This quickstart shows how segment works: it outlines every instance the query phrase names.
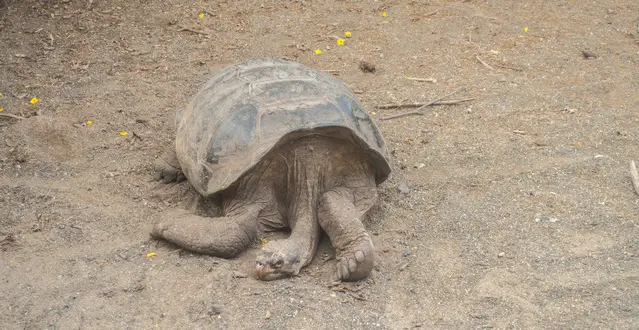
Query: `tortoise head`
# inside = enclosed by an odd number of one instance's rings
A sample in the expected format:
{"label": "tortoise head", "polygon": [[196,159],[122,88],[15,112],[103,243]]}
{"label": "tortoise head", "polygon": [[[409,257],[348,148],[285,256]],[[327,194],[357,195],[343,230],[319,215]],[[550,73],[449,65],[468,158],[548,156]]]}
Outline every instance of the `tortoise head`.
{"label": "tortoise head", "polygon": [[269,281],[287,277],[296,276],[300,271],[304,263],[300,260],[299,251],[295,249],[288,248],[287,244],[276,244],[279,243],[289,243],[280,241],[281,242],[269,242],[264,245],[256,257],[254,273],[259,280]]}

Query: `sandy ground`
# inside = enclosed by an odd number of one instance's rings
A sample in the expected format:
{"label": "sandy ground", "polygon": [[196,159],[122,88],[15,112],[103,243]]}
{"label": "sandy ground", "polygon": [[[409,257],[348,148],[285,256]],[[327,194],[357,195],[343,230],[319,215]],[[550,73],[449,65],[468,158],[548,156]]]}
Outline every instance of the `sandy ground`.
{"label": "sandy ground", "polygon": [[[248,328],[281,329],[422,328],[453,329],[490,328],[636,328],[639,324],[639,197],[633,190],[627,164],[639,156],[639,2],[634,0],[482,1],[206,1],[82,0],[36,1],[0,0],[0,174],[0,322],[2,329],[229,329]],[[164,187],[152,181],[152,162],[174,138],[173,111],[184,105],[216,68],[249,58],[285,56],[318,69],[331,70],[354,89],[380,127],[391,150],[393,174],[380,188],[380,205],[367,223],[376,247],[377,266],[369,280],[330,287],[335,261],[322,262],[334,252],[324,241],[315,261],[299,277],[267,283],[243,277],[255,254],[255,247],[233,261],[192,254],[149,238],[149,229],[158,213],[169,206],[189,207],[192,193],[187,184]],[[424,115],[382,120],[386,116],[411,109],[377,109],[380,104],[426,102],[463,88],[454,98],[476,98],[472,102],[429,108]],[[377,65],[374,73],[363,72],[357,67],[362,59]],[[353,34],[341,47],[335,43],[347,30]],[[406,77],[433,78],[436,82],[419,82]],[[586,59],[581,51],[588,51],[598,57]]]}

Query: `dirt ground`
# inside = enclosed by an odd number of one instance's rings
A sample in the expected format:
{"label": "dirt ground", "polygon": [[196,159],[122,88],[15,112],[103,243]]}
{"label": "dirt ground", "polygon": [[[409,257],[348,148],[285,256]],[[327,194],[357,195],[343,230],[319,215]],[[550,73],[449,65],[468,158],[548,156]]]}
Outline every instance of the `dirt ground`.
{"label": "dirt ground", "polygon": [[[452,329],[489,328],[637,328],[639,324],[639,197],[633,192],[628,163],[639,158],[639,6],[637,0],[423,1],[278,1],[59,0],[43,1],[0,0],[0,249],[0,322],[2,329],[227,329],[250,328],[277,329],[425,328]],[[152,163],[174,136],[173,112],[184,105],[216,68],[249,58],[283,56],[322,70],[332,70],[356,92],[382,130],[392,155],[392,175],[380,188],[380,205],[366,223],[376,247],[376,268],[368,280],[331,287],[334,260],[322,262],[334,252],[325,240],[313,263],[296,278],[263,283],[245,275],[255,256],[255,247],[233,261],[188,253],[148,237],[155,215],[169,206],[190,207],[193,195],[187,184],[164,187],[152,181]],[[423,115],[384,120],[380,118],[411,109],[377,109],[380,104],[426,102],[463,88],[454,98],[476,98],[463,104],[431,107]],[[376,64],[374,74],[359,70],[360,59]],[[353,34],[341,47],[335,41],[347,31]],[[433,78],[437,82],[419,82],[406,77]],[[590,51],[597,58],[585,58],[581,51]]]}

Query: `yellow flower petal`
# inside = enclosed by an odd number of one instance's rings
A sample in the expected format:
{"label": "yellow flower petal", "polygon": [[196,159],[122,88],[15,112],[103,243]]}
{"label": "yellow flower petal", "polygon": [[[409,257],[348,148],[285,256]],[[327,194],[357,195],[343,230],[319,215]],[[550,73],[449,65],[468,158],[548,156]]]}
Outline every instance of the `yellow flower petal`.
{"label": "yellow flower petal", "polygon": [[199,16],[199,18],[204,18],[205,17],[205,13],[201,13],[197,16]]}
{"label": "yellow flower petal", "polygon": [[350,38],[352,35],[353,34],[349,31],[347,31],[344,33],[345,37],[346,37]]}
{"label": "yellow flower petal", "polygon": [[129,133],[125,131],[121,131],[120,134],[121,136],[125,136]]}
{"label": "yellow flower petal", "polygon": [[0,112],[3,112],[5,110],[2,108],[0,108]]}
{"label": "yellow flower petal", "polygon": [[260,244],[263,245],[268,243],[268,240],[264,238],[260,238]]}
{"label": "yellow flower petal", "polygon": [[39,102],[39,99],[35,97],[34,97],[30,100],[30,104],[35,104]]}
{"label": "yellow flower petal", "polygon": [[523,29],[525,33],[527,33],[529,29],[527,28],[529,27],[524,27],[524,29]]}
{"label": "yellow flower petal", "polygon": [[315,49],[314,52],[316,55],[320,55],[322,54],[322,50],[320,49]]}
{"label": "yellow flower petal", "polygon": [[146,257],[148,258],[152,258],[152,257],[156,256],[156,253],[152,252],[148,253],[147,253]]}
{"label": "yellow flower petal", "polygon": [[87,121],[86,123],[87,125],[91,125],[94,123],[91,121]]}
{"label": "yellow flower petal", "polygon": [[382,14],[382,17],[386,17],[387,16],[387,12],[383,11],[385,12],[382,12],[381,16]]}
{"label": "yellow flower petal", "polygon": [[340,45],[344,45],[345,40],[341,38],[338,38],[337,40],[337,44]]}

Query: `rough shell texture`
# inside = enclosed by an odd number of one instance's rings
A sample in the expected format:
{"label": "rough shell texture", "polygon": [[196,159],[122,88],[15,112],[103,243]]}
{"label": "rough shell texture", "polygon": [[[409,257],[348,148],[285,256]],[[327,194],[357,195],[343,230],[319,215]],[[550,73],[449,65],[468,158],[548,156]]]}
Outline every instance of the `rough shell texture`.
{"label": "rough shell texture", "polygon": [[386,179],[390,172],[385,142],[377,127],[355,96],[345,84],[327,74],[285,59],[254,59],[219,70],[194,97],[178,120],[176,150],[182,169],[192,185],[203,195],[207,196],[226,189],[256,164],[273,148],[304,135],[315,133],[337,135],[361,147],[377,170],[376,180],[379,184]]}

